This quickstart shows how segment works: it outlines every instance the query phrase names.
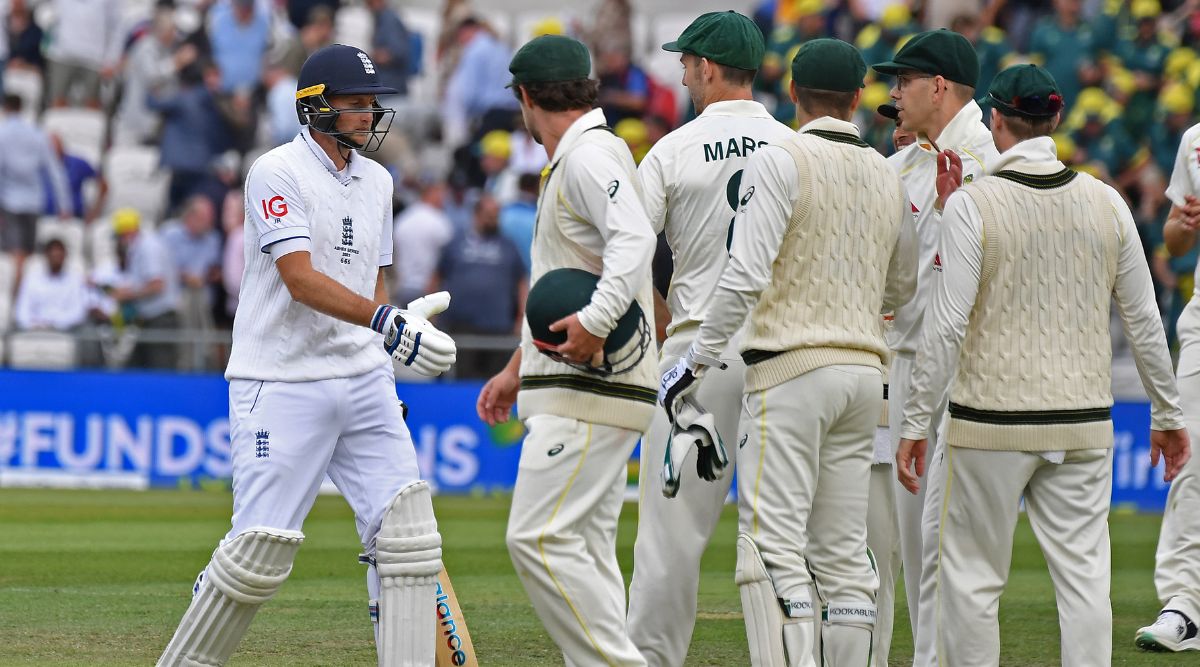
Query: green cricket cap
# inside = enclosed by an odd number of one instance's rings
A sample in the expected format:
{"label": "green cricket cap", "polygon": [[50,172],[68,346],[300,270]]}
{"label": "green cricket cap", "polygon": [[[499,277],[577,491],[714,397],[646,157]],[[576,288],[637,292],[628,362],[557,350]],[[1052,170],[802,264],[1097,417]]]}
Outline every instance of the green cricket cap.
{"label": "green cricket cap", "polygon": [[874,70],[886,75],[897,75],[906,70],[914,70],[931,75],[939,75],[948,80],[975,88],[978,82],[980,69],[978,58],[975,48],[963,35],[944,28],[920,33],[914,36],[893,56],[892,60],[873,65]]}
{"label": "green cricket cap", "polygon": [[765,40],[758,26],[749,18],[737,12],[731,11],[705,13],[693,21],[676,40],[662,45],[664,51],[686,53],[702,57],[721,65],[751,71],[759,69],[765,53]]}
{"label": "green cricket cap", "polygon": [[990,85],[985,103],[1005,115],[1032,118],[1045,118],[1053,116],[1062,110],[1064,103],[1059,87],[1050,72],[1043,68],[1032,64],[1023,64],[1010,67],[997,74]]}
{"label": "green cricket cap", "polygon": [[580,41],[560,35],[544,35],[533,39],[522,46],[514,55],[508,68],[514,77],[508,87],[514,87],[519,84],[559,82],[587,79],[591,72],[591,59],[587,47]]}
{"label": "green cricket cap", "polygon": [[798,50],[791,64],[792,79],[796,87],[828,91],[849,92],[863,88],[867,67],[858,49],[846,42],[835,38],[821,38],[805,42]]}

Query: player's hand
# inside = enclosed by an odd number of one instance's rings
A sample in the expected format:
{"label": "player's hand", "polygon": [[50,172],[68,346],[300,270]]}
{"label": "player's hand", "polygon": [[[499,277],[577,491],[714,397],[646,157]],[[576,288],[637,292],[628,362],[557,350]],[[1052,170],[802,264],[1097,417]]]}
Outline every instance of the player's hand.
{"label": "player's hand", "polygon": [[671,421],[675,420],[676,407],[682,399],[696,390],[698,383],[708,366],[715,366],[723,370],[727,365],[718,360],[704,357],[696,353],[694,348],[689,348],[688,352],[680,358],[674,366],[662,375],[658,392],[658,402],[666,410],[668,417]]}
{"label": "player's hand", "polygon": [[901,438],[896,456],[896,470],[898,479],[903,487],[914,495],[918,493],[920,486],[920,478],[925,474],[926,462],[927,439],[913,440],[905,438]]}
{"label": "player's hand", "polygon": [[1151,466],[1155,467],[1159,464],[1160,455],[1166,462],[1164,477],[1165,482],[1173,481],[1190,458],[1190,443],[1187,428],[1165,431],[1152,430],[1150,434],[1151,448]]}
{"label": "player's hand", "polygon": [[477,414],[481,420],[491,426],[508,421],[520,387],[519,372],[506,368],[487,382],[481,391],[477,400]]}
{"label": "player's hand", "polygon": [[411,368],[419,374],[431,377],[439,375],[449,369],[456,360],[456,347],[454,341],[446,334],[435,327],[422,315],[428,309],[402,310],[390,305],[380,305],[372,319],[372,329],[384,335],[384,349],[394,359]]}
{"label": "player's hand", "polygon": [[1195,232],[1200,226],[1200,200],[1191,195],[1185,195],[1185,204],[1181,207],[1177,207],[1180,214],[1177,219],[1181,227],[1189,231]]}
{"label": "player's hand", "polygon": [[962,185],[963,173],[962,159],[954,152],[948,149],[940,152],[937,156],[937,165],[936,188],[937,194],[936,209],[940,211],[943,207],[947,198]]}
{"label": "player's hand", "polygon": [[576,312],[550,325],[549,330],[553,332],[567,331],[567,340],[557,346],[556,351],[568,360],[578,363],[585,363],[595,367],[599,366],[604,362],[603,352],[604,338],[592,335],[580,322]]}

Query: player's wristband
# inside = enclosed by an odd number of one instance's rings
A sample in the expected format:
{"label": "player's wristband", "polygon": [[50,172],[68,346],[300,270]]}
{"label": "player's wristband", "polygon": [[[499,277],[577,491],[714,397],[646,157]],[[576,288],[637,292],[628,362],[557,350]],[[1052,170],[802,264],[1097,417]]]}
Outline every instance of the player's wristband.
{"label": "player's wristband", "polygon": [[370,323],[370,328],[383,335],[388,322],[397,310],[394,306],[384,304],[378,307]]}

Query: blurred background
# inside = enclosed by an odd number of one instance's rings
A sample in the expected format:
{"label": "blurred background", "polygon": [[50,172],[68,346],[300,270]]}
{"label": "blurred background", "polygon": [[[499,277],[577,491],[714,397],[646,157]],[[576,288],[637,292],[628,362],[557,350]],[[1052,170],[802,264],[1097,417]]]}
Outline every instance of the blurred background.
{"label": "blurred background", "polygon": [[[473,382],[502,367],[516,343],[527,279],[538,182],[546,154],[524,131],[506,67],[513,49],[539,34],[568,34],[589,44],[607,119],[639,159],[662,136],[693,117],[677,55],[659,49],[703,11],[735,9],[755,18],[769,47],[755,86],[756,95],[781,121],[792,122],[787,90],[791,56],[806,39],[834,35],[858,45],[868,63],[886,61],[914,32],[950,26],[975,43],[982,68],[980,96],[997,71],[1016,62],[1039,62],[1054,72],[1068,106],[1056,139],[1062,161],[1118,187],[1133,208],[1172,345],[1175,321],[1192,292],[1197,253],[1170,259],[1162,248],[1162,228],[1169,205],[1163,194],[1182,132],[1194,122],[1200,77],[1200,0],[777,0],[773,1],[551,0],[0,0],[0,91],[0,217],[0,389],[0,484],[17,469],[112,458],[90,453],[93,434],[105,452],[119,451],[114,469],[135,469],[150,440],[181,456],[194,433],[140,425],[140,415],[182,412],[213,451],[228,452],[227,437],[211,432],[224,413],[223,372],[243,266],[243,179],[258,155],[296,136],[295,78],[308,53],[337,41],[369,52],[384,82],[402,92],[382,102],[398,111],[384,148],[367,156],[385,165],[394,178],[395,264],[388,275],[392,299],[400,304],[434,289],[449,289],[455,299],[436,324],[456,336],[460,352],[458,368],[409,400],[452,415],[429,438],[466,441],[447,424],[456,423],[485,441],[515,443],[521,430],[486,433],[473,420]],[[1130,452],[1140,446],[1144,396],[1119,326],[1114,324],[1114,390],[1134,416],[1117,424]],[[871,74],[856,121],[879,152],[891,153],[891,122],[873,113],[889,96],[890,81]],[[1129,483],[1151,485],[1139,462]],[[61,413],[72,417],[70,429],[52,427]],[[112,404],[129,396],[162,403]],[[115,426],[106,410],[124,415]],[[665,286],[668,268],[655,281]]]}

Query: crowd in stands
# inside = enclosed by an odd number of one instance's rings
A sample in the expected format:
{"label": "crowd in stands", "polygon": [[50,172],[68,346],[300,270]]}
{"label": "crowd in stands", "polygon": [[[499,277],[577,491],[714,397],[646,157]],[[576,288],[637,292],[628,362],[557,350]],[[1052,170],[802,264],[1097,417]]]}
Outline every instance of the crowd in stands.
{"label": "crowd in stands", "polygon": [[[657,9],[670,15],[649,15],[633,0],[590,0],[559,15],[515,18],[502,2],[444,0],[438,9],[373,0],[9,0],[0,33],[3,103],[0,134],[0,301],[0,360],[28,359],[59,349],[4,333],[49,330],[72,335],[69,364],[214,369],[223,365],[219,333],[232,325],[243,263],[243,178],[259,154],[296,136],[295,92],[298,70],[310,52],[338,40],[369,52],[385,84],[401,92],[380,102],[397,110],[397,120],[381,150],[369,156],[387,166],[395,178],[395,264],[388,286],[401,305],[433,289],[450,289],[455,298],[438,325],[455,335],[512,336],[519,331],[544,151],[524,130],[506,69],[514,47],[537,34],[567,33],[590,45],[606,118],[639,160],[659,138],[694,116],[676,64],[658,49],[694,17],[681,7]],[[793,121],[787,93],[791,57],[805,40],[832,34],[857,45],[868,63],[886,61],[912,34],[931,27],[951,27],[975,43],[982,67],[979,92],[1001,68],[1034,61],[1051,70],[1065,94],[1067,109],[1056,139],[1061,160],[1117,186],[1133,206],[1170,329],[1192,293],[1197,254],[1171,259],[1162,248],[1162,227],[1169,204],[1163,194],[1182,132],[1194,122],[1200,84],[1200,3],[1196,0],[910,0],[773,0],[730,3],[760,24],[769,49],[755,84],[756,96],[783,122]],[[892,153],[892,122],[874,111],[889,99],[890,80],[871,74],[856,121],[873,146]],[[490,375],[497,358],[460,357],[460,375]]]}

